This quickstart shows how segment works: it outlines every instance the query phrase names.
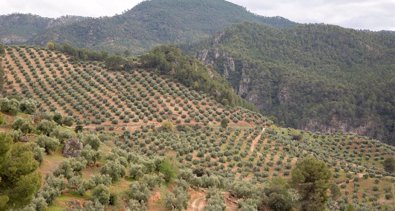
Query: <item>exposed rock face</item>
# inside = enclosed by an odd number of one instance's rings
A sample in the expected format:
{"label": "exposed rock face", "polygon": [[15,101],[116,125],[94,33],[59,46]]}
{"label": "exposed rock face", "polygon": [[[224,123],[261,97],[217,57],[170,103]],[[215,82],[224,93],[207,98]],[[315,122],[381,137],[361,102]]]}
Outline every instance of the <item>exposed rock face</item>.
{"label": "exposed rock face", "polygon": [[[253,65],[232,56],[216,47],[217,45],[225,35],[221,33],[215,40],[211,49],[202,49],[196,56],[198,59],[207,64],[212,65],[228,80],[239,95],[248,101],[253,103],[266,114],[270,114],[270,112],[278,108],[275,107],[283,106],[288,107],[290,102],[293,102],[297,96],[294,96],[295,93],[289,89],[290,85],[285,80],[271,81],[272,82],[265,81],[265,76],[259,75],[261,72],[253,72],[252,69]],[[359,135],[365,135],[373,137],[378,135],[376,134],[371,134],[371,129],[377,127],[378,123],[371,119],[366,121],[361,125],[356,125],[340,116],[333,115],[335,116],[330,117],[330,121],[325,123],[322,119],[308,118],[297,122],[297,123],[294,127],[304,130],[326,132],[332,133],[337,132],[351,133]],[[260,82],[257,78],[261,78]],[[262,85],[263,81],[266,85]]]}
{"label": "exposed rock face", "polygon": [[83,148],[83,144],[78,139],[72,138],[65,142],[65,145],[63,151],[63,155],[66,157],[79,157],[81,152]]}
{"label": "exposed rock face", "polygon": [[241,76],[238,89],[238,94],[244,98],[246,98],[248,95],[249,87],[251,80],[248,74],[247,73],[246,69],[248,69],[248,64],[244,63],[243,64],[241,70]]}

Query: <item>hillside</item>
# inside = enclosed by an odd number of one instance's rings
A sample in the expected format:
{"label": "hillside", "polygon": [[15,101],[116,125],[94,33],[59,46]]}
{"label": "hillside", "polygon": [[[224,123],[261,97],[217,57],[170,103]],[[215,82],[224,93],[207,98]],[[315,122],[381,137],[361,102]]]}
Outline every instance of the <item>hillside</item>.
{"label": "hillside", "polygon": [[78,22],[84,19],[83,17],[73,16],[66,16],[54,19],[41,17],[36,15],[26,14],[13,14],[9,15],[0,15],[0,29],[1,27],[0,36],[0,42],[5,44],[20,43],[24,43],[31,39],[37,35],[51,28],[56,27],[65,26],[73,23]]}
{"label": "hillside", "polygon": [[[55,52],[44,49],[14,47],[16,48],[7,48],[3,63],[5,77],[3,91],[4,95],[32,98],[38,101],[41,112],[57,111],[71,116],[80,123],[96,129],[110,128],[114,130],[125,130],[143,125],[157,125],[166,120],[179,124],[193,124],[198,121],[207,124],[218,124],[225,118],[232,120],[235,124],[246,125],[262,124],[264,121],[255,118],[256,114],[240,108],[234,108],[228,109],[214,100],[211,96],[199,93],[174,82],[168,78],[160,76],[153,71],[149,72],[138,68],[125,71],[109,71],[104,68],[104,62],[86,63],[82,61],[78,62],[59,52]],[[87,102],[82,104],[78,102]]]}
{"label": "hillside", "polygon": [[[198,93],[175,77],[168,77],[166,70],[177,72],[184,59],[168,48],[154,50],[143,57],[138,58],[134,65],[122,70],[109,70],[103,61],[83,61],[54,50],[32,47],[15,47],[5,47],[0,66],[4,71],[3,95],[11,99],[0,99],[1,119],[0,131],[10,133],[18,145],[32,146],[34,158],[40,163],[36,171],[42,175],[42,186],[28,207],[34,210],[46,207],[50,210],[63,210],[67,208],[89,210],[120,209],[143,210],[172,210],[176,208],[191,210],[218,210],[218,206],[233,210],[266,210],[276,198],[271,198],[278,194],[282,197],[297,197],[287,200],[291,207],[300,207],[297,190],[275,183],[277,177],[283,178],[285,182],[292,179],[294,170],[308,155],[324,161],[332,173],[329,206],[331,210],[342,210],[348,205],[369,210],[392,210],[394,201],[394,175],[386,171],[382,165],[383,161],[395,156],[395,148],[362,136],[346,134],[323,134],[278,127],[260,114],[238,107],[225,106],[213,99],[209,93]],[[156,69],[149,68],[155,57],[158,65]],[[157,58],[172,62],[173,66]]]}
{"label": "hillside", "polygon": [[258,106],[266,116],[270,116],[280,125],[314,131],[330,132],[341,131],[365,135],[381,140],[391,144],[395,144],[395,97],[395,35],[385,32],[377,32],[359,31],[328,25],[301,25],[288,29],[278,29],[262,25],[245,23],[230,28],[199,44],[185,47],[190,52],[206,63],[214,66],[232,85],[239,95]]}
{"label": "hillside", "polygon": [[[140,54],[155,46],[162,44],[187,43],[194,42],[204,38],[208,38],[210,35],[236,23],[251,22],[266,24],[277,27],[289,27],[294,25],[294,23],[283,18],[277,17],[272,18],[259,16],[249,12],[243,7],[221,0],[153,0],[149,1],[145,1],[120,15],[116,15],[112,17],[94,18],[89,18],[69,24],[65,24],[51,27],[47,27],[47,22],[52,20],[20,15],[19,20],[10,16],[0,16],[0,28],[4,29],[1,33],[4,41],[6,38],[13,43],[19,43],[45,45],[50,40],[62,43],[69,43],[74,46],[101,50],[121,52],[127,51],[133,54]],[[19,27],[7,27],[9,23]],[[21,37],[21,39],[12,39],[12,37]]]}

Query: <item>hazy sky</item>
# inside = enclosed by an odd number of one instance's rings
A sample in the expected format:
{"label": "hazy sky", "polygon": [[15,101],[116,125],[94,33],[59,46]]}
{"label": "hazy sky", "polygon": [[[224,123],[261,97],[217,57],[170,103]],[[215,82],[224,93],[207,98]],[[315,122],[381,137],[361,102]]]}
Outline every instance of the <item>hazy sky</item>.
{"label": "hazy sky", "polygon": [[[323,23],[334,24],[346,27],[359,29],[382,30],[391,30],[395,31],[395,0],[229,0],[229,1],[243,6],[255,13],[265,16],[281,16],[300,23]],[[0,0],[0,14],[8,14],[18,12],[36,14],[47,17],[58,17],[64,15],[75,15],[99,17],[100,16],[111,16],[115,14],[119,14],[126,10],[131,8],[143,0]]]}

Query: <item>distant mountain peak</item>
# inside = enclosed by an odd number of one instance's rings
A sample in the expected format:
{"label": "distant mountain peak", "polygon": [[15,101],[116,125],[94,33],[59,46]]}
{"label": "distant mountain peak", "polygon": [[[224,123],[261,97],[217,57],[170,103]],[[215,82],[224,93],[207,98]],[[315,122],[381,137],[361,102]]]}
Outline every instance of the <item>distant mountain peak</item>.
{"label": "distant mountain peak", "polygon": [[45,45],[48,41],[65,42],[78,47],[93,48],[98,50],[119,51],[128,50],[135,54],[140,54],[155,46],[163,44],[170,44],[191,43],[199,41],[234,24],[250,22],[268,25],[280,28],[293,27],[295,23],[284,18],[277,17],[273,18],[260,16],[247,11],[244,7],[222,0],[151,0],[144,1],[122,14],[104,18],[88,18],[69,16],[53,19],[43,18],[36,16],[21,15],[26,21],[12,21],[13,27],[9,26],[10,21],[6,21],[7,17],[0,17],[0,26],[3,30],[0,34],[0,41],[10,44],[32,44]]}

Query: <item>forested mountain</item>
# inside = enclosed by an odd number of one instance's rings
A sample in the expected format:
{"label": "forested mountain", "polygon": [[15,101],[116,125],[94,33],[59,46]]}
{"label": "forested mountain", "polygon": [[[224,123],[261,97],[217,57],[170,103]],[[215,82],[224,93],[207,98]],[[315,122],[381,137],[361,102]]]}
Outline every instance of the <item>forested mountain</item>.
{"label": "forested mountain", "polygon": [[212,65],[229,80],[241,96],[257,105],[265,114],[273,116],[276,121],[282,125],[316,131],[332,132],[338,130],[366,135],[394,144],[395,140],[395,39],[394,33],[382,32],[359,31],[328,25],[300,25],[287,29],[280,29],[256,24],[244,23],[230,28],[208,40],[197,45],[187,47],[193,53],[208,64]]}
{"label": "forested mountain", "polygon": [[0,15],[0,42],[5,44],[18,43],[24,43],[31,39],[38,34],[53,27],[57,27],[64,26],[86,19],[78,16],[65,16],[58,18],[54,19],[42,17],[36,15],[26,14],[12,14],[10,15]]}
{"label": "forested mountain", "polygon": [[[277,27],[289,27],[294,25],[295,23],[280,17],[269,18],[256,15],[239,6],[223,0],[153,0],[149,1],[144,1],[132,9],[127,11],[122,14],[111,17],[95,18],[90,18],[70,24],[47,28],[45,27],[50,19],[44,19],[34,16],[22,16],[20,25],[16,20],[13,24],[19,25],[18,30],[9,30],[3,31],[4,35],[21,37],[21,39],[11,39],[17,43],[37,44],[43,45],[52,40],[57,42],[68,43],[78,47],[83,47],[109,51],[129,51],[130,53],[137,54],[148,50],[153,47],[161,44],[191,42],[197,41],[203,38],[207,38],[215,32],[222,30],[230,25],[245,22],[252,22],[266,24]],[[0,17],[0,28],[7,28],[8,16]],[[24,18],[30,20],[36,24],[25,24]],[[29,37],[31,31],[34,37]]]}

